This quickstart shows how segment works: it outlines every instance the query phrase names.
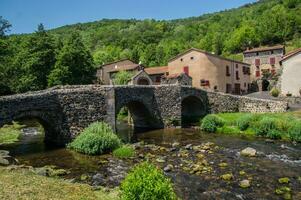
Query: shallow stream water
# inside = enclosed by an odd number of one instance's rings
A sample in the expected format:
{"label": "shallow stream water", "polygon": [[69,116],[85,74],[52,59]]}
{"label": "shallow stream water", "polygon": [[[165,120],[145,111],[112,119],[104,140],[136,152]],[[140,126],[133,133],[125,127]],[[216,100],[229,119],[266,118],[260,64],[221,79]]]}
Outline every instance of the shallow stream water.
{"label": "shallow stream water", "polygon": [[[35,167],[41,167],[47,165],[52,165],[71,171],[63,178],[70,179],[76,182],[84,182],[96,186],[102,186],[111,187],[118,186],[126,174],[135,164],[147,159],[163,169],[169,164],[173,167],[165,173],[172,180],[177,195],[183,199],[283,199],[284,195],[275,195],[275,189],[285,186],[291,189],[290,195],[295,199],[301,199],[301,144],[297,144],[253,138],[202,133],[198,130],[192,129],[167,129],[135,133],[125,125],[120,124],[118,134],[126,141],[132,141],[136,149],[136,156],[130,159],[120,160],[109,154],[101,156],[87,156],[70,151],[66,149],[46,146],[43,141],[43,136],[35,127],[26,127],[19,143],[0,147],[0,149],[6,149],[23,164]],[[257,157],[245,157],[240,155],[240,150],[250,146],[257,150]],[[247,188],[241,188],[238,183],[243,180],[249,180],[251,186]],[[220,175],[232,173],[234,178],[229,181],[222,180]],[[291,180],[288,184],[278,184],[278,178],[287,177]],[[220,167],[220,163],[227,163],[227,167]]]}

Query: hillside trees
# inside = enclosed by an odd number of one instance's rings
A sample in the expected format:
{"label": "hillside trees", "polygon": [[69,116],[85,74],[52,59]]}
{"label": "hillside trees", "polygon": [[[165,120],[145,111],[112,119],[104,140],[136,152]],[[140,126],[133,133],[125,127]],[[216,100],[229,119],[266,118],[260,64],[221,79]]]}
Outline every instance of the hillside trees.
{"label": "hillside trees", "polygon": [[40,24],[37,31],[22,43],[21,48],[15,57],[10,69],[11,80],[10,84],[11,88],[14,92],[23,92],[31,90],[36,90],[45,89],[47,85],[47,77],[50,72],[54,66],[56,60],[55,57],[55,48],[52,36],[45,31],[44,26]]}
{"label": "hillside trees", "polygon": [[94,78],[94,73],[95,73],[93,60],[91,55],[89,51],[85,46],[82,41],[81,37],[77,32],[73,32],[68,39],[59,53],[57,57],[57,61],[54,68],[51,72],[48,77],[48,86],[71,84],[86,84],[91,83]]}

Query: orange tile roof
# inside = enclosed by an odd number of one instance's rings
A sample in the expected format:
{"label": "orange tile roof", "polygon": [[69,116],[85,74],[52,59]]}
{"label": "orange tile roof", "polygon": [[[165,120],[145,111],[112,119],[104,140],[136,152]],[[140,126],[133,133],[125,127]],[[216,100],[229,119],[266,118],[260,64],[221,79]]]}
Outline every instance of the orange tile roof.
{"label": "orange tile roof", "polygon": [[164,73],[168,72],[168,66],[160,66],[156,67],[149,67],[144,69],[144,71],[150,75],[159,74],[166,74]]}
{"label": "orange tile roof", "polygon": [[279,49],[283,49],[285,47],[282,45],[276,45],[278,46],[266,47],[261,47],[250,49],[243,52],[245,53],[260,52],[264,51],[273,50]]}
{"label": "orange tile roof", "polygon": [[116,72],[126,70],[124,71],[129,70],[133,70],[139,67],[141,65],[137,64],[131,64],[133,65],[128,65],[116,66],[118,67],[114,69],[107,72]]}

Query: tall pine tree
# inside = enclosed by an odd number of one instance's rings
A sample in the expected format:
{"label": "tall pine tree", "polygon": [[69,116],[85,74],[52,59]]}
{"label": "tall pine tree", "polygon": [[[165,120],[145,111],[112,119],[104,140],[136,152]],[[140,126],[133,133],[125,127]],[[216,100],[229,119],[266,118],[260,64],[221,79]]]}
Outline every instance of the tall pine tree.
{"label": "tall pine tree", "polygon": [[71,84],[69,85],[80,84],[87,84],[92,83],[95,73],[93,60],[91,55],[88,49],[84,45],[82,41],[81,37],[77,32],[73,32],[67,40],[59,53],[57,57],[57,61],[54,68],[48,77],[48,86]]}
{"label": "tall pine tree", "polygon": [[53,68],[56,62],[55,55],[55,47],[53,39],[45,30],[43,24],[38,24],[38,30],[24,42],[20,51],[16,57],[12,70],[14,70],[15,76],[18,80],[13,80],[12,84],[15,92],[23,92],[31,90],[36,90],[45,89],[47,86],[47,78],[50,72]]}

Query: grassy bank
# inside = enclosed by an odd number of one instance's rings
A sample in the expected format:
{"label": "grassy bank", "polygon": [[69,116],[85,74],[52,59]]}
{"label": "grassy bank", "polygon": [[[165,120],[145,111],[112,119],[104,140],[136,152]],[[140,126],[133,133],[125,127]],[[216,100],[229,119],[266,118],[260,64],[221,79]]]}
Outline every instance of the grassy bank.
{"label": "grassy bank", "polygon": [[4,126],[0,128],[0,144],[8,144],[13,143],[17,141],[21,133],[21,129],[23,126],[15,122],[14,121],[12,125],[4,125]]}
{"label": "grassy bank", "polygon": [[119,199],[119,193],[116,189],[109,192],[105,192],[101,190],[93,191],[91,187],[84,184],[80,184],[70,183],[61,179],[50,178],[33,174],[27,170],[19,170],[9,171],[4,168],[0,167],[0,199],[12,200],[19,199],[37,199],[41,200],[45,199],[62,200],[68,199],[73,200],[81,199],[90,200],[98,199],[103,200],[113,200]]}
{"label": "grassy bank", "polygon": [[286,113],[266,113],[262,114],[244,113],[221,113],[213,115],[210,115],[202,120],[202,127],[208,130],[215,130],[213,132],[224,134],[230,134],[252,136],[260,136],[273,139],[291,140],[294,141],[301,142],[301,112],[288,112]]}

